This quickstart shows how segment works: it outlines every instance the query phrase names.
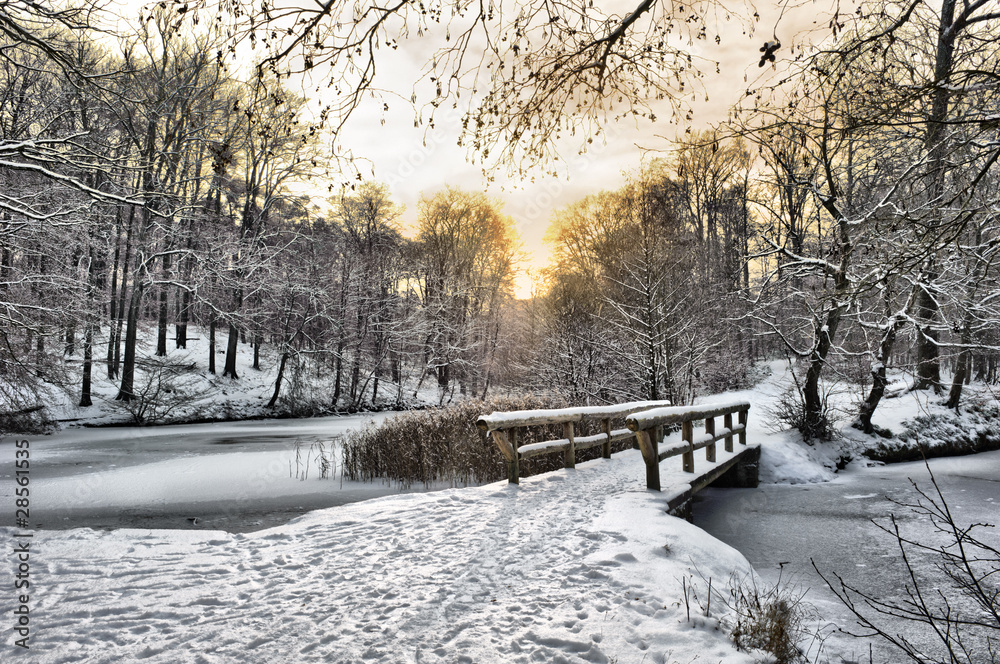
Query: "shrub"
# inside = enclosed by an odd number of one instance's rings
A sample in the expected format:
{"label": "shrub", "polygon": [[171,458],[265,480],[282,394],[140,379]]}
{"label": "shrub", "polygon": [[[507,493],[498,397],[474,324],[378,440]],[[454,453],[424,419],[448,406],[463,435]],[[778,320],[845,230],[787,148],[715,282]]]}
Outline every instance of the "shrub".
{"label": "shrub", "polygon": [[699,383],[706,394],[717,394],[730,391],[748,389],[756,385],[770,375],[771,371],[769,364],[753,364],[744,358],[731,356],[723,356],[722,358],[710,363],[701,370],[700,374]]}
{"label": "shrub", "polygon": [[193,408],[208,397],[208,389],[199,385],[196,377],[190,373],[192,366],[173,362],[165,358],[149,358],[137,363],[137,368],[142,369],[136,375],[133,398],[127,401],[113,402],[130,414],[134,423],[140,425],[163,423],[178,411]]}
{"label": "shrub", "polygon": [[751,572],[743,578],[735,575],[730,579],[728,596],[722,597],[722,602],[729,611],[729,615],[725,622],[729,628],[730,637],[738,649],[746,651],[762,651],[770,655],[774,664],[789,664],[806,661],[806,655],[800,646],[810,641],[815,641],[821,636],[810,631],[808,626],[816,617],[814,608],[801,600],[805,593],[780,580],[773,586],[761,586]]}
{"label": "shrub", "polygon": [[838,422],[841,420],[842,414],[830,405],[829,392],[823,392],[820,413],[816,416],[812,416],[806,411],[804,399],[801,393],[795,389],[788,389],[780,396],[772,407],[765,409],[765,414],[777,429],[790,428],[798,430],[807,441],[811,439],[830,440],[836,436]]}
{"label": "shrub", "polygon": [[[346,436],[343,453],[343,477],[358,481],[388,480],[406,488],[421,483],[427,486],[437,483],[459,486],[482,484],[501,480],[507,477],[504,459],[490,437],[475,426],[478,416],[492,412],[566,407],[566,403],[557,398],[528,397],[524,398],[496,397],[484,401],[472,400],[445,407],[404,413],[386,421],[380,426],[350,433]],[[563,455],[551,454],[524,460],[520,468],[522,477],[550,471],[563,467]],[[521,444],[563,437],[561,427],[530,427],[521,437]],[[600,447],[577,452],[577,463],[601,456]],[[614,450],[631,448],[631,442],[618,442]]]}
{"label": "shrub", "polygon": [[45,411],[44,406],[37,405],[12,411],[0,412],[0,432],[19,433],[40,433],[49,429],[51,423]]}

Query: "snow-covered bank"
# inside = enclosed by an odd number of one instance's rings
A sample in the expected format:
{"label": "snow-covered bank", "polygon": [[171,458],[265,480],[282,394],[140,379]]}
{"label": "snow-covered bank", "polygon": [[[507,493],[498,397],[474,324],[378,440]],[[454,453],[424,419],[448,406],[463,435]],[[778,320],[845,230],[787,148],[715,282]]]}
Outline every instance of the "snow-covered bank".
{"label": "snow-covered bank", "polygon": [[[687,620],[681,587],[694,585],[703,595],[703,577],[721,582],[749,568],[742,555],[687,523],[664,514],[665,496],[642,489],[643,468],[639,452],[626,453],[524,481],[520,487],[501,483],[481,487],[388,497],[312,513],[285,526],[246,535],[182,531],[38,531],[32,539],[31,649],[17,660],[28,662],[314,662],[691,662],[751,662],[750,656],[735,651],[713,617],[705,620],[692,597],[692,621]],[[13,587],[8,566],[0,570],[0,587]],[[10,616],[10,593],[0,596],[4,615]],[[4,542],[15,540],[13,529],[0,529]]]}
{"label": "snow-covered bank", "polygon": [[[222,375],[226,348],[225,333],[219,333],[216,346],[216,374],[208,372],[209,347],[208,330],[195,326],[189,326],[187,348],[179,348],[169,342],[165,358],[155,358],[156,327],[140,326],[137,343],[139,360],[136,370],[135,392],[141,399],[128,404],[116,400],[120,385],[120,379],[109,379],[103,362],[96,358],[93,367],[92,406],[80,407],[80,388],[77,377],[82,368],[82,347],[77,343],[73,354],[65,358],[66,379],[58,384],[46,383],[39,402],[44,408],[23,421],[35,431],[40,417],[48,428],[125,426],[139,424],[215,423],[347,412],[350,405],[345,395],[337,405],[332,401],[334,374],[330,367],[321,367],[319,371],[286,372],[278,401],[273,408],[267,408],[278,376],[278,358],[274,349],[268,344],[261,346],[259,368],[255,369],[252,343],[237,344],[236,367],[239,378],[235,380]],[[408,382],[402,397],[401,407],[422,407],[438,402],[433,387],[415,393],[415,379]],[[390,410],[396,407],[396,386],[381,378],[382,388],[373,407],[378,410]],[[106,343],[104,330],[98,332],[97,346]],[[366,408],[371,407],[370,393],[360,399]],[[165,374],[160,374],[165,366],[172,368]]]}

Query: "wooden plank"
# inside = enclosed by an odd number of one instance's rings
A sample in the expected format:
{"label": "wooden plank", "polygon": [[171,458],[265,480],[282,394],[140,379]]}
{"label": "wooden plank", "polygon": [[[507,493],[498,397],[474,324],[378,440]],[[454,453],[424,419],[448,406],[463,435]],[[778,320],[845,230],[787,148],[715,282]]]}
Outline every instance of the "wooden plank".
{"label": "wooden plank", "polygon": [[569,441],[565,439],[546,441],[542,443],[534,443],[523,446],[519,451],[519,456],[523,459],[561,452],[566,453],[569,448]]}
{"label": "wooden plank", "polygon": [[556,410],[540,410],[536,411],[514,411],[506,413],[494,413],[480,417],[477,421],[477,427],[482,430],[489,431],[501,429],[505,430],[516,427],[533,426],[551,424],[560,424],[568,422],[578,422],[582,420],[582,416],[579,412],[566,413]]}
{"label": "wooden plank", "polygon": [[532,426],[548,424],[559,424],[589,420],[616,419],[641,411],[669,406],[669,401],[661,400],[659,401],[642,401],[606,406],[598,406],[558,409],[527,410],[502,413],[497,412],[480,416],[476,426],[485,431],[523,426]]}
{"label": "wooden plank", "polygon": [[690,450],[690,444],[686,441],[681,441],[672,444],[672,446],[659,451],[658,457],[658,461],[662,461],[667,458],[683,454]]}
{"label": "wooden plank", "polygon": [[[528,444],[519,448],[520,458],[526,458],[538,456],[545,454],[561,452],[565,453],[569,447],[569,438],[564,438]],[[602,433],[583,437],[574,437],[574,446],[577,451],[606,445],[608,441],[607,435]],[[611,430],[611,442],[633,438],[635,433],[627,429]],[[495,430],[492,434],[503,430]]]}

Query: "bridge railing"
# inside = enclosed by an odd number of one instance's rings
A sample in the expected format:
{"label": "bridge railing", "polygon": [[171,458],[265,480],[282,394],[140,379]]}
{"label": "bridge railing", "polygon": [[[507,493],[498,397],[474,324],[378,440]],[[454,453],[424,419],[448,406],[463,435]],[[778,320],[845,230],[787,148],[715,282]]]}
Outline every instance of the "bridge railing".
{"label": "bridge railing", "polygon": [[[733,437],[738,437],[740,445],[746,445],[746,425],[750,405],[748,401],[735,401],[727,403],[707,404],[684,407],[664,407],[645,410],[631,414],[626,419],[627,428],[636,435],[646,468],[647,488],[660,490],[659,462],[668,457],[681,455],[683,470],[694,474],[694,450],[706,448],[706,461],[714,463],[716,459],[716,442],[723,439],[726,452],[734,452]],[[659,446],[663,438],[663,427],[681,425],[682,440],[660,451]],[[694,422],[704,420],[704,433],[696,435],[694,431]],[[723,425],[721,429],[716,429],[716,418],[723,416]],[[737,424],[732,421],[734,413],[738,418]]]}
{"label": "bridge railing", "polygon": [[[521,460],[540,455],[563,452],[565,467],[575,467],[575,455],[577,450],[601,446],[603,458],[610,458],[612,442],[633,437],[635,433],[627,428],[612,429],[612,423],[638,412],[670,406],[670,401],[641,401],[609,406],[499,412],[481,416],[477,422],[477,427],[491,434],[506,462],[509,482],[519,484]],[[519,429],[524,427],[548,425],[562,425],[564,438],[518,446]],[[601,421],[602,433],[586,436],[577,436],[575,425],[587,421]]]}

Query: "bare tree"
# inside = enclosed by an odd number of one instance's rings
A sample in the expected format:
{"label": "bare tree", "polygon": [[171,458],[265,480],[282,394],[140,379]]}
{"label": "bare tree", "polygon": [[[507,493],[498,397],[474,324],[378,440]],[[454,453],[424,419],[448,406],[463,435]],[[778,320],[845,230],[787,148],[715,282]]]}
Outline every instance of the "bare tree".
{"label": "bare tree", "polygon": [[449,188],[421,200],[415,251],[415,266],[424,316],[427,321],[425,348],[426,370],[436,376],[441,402],[445,400],[455,379],[463,393],[477,394],[489,384],[490,377],[484,368],[490,365],[490,354],[496,347],[496,322],[506,302],[511,296],[519,248],[512,220],[500,213],[499,204],[480,193],[470,193]]}

